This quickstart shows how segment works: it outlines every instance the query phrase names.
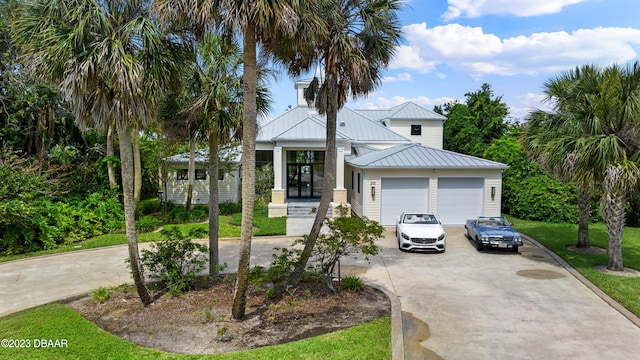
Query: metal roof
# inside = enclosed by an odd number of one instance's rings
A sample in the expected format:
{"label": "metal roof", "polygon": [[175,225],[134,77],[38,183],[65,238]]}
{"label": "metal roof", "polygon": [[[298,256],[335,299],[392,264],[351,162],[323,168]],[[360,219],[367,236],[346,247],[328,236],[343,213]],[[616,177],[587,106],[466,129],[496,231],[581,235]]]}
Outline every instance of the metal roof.
{"label": "metal roof", "polygon": [[[209,148],[202,149],[196,150],[194,158],[196,163],[207,163],[209,156]],[[189,163],[189,152],[175,155],[166,158],[167,161],[173,163]],[[236,153],[236,155],[232,161],[240,164],[242,156],[242,147],[238,147],[232,151]],[[220,157],[226,158],[227,156],[232,150],[228,149],[220,150]]]}
{"label": "metal roof", "polygon": [[[309,117],[297,123],[282,133],[272,138],[273,141],[282,140],[325,140],[327,131],[325,123],[314,117]],[[337,129],[336,134],[336,139],[341,140],[347,140],[352,139]]]}
{"label": "metal roof", "polygon": [[444,169],[507,169],[508,165],[480,158],[454,152],[427,147],[419,144],[405,144],[382,150],[367,153],[358,157],[347,159],[347,163],[358,168],[421,168]]}
{"label": "metal roof", "polygon": [[426,109],[412,102],[407,102],[396,106],[389,110],[386,117],[392,119],[415,119],[434,120],[438,120],[442,121],[446,120],[446,117],[432,111]]}
{"label": "metal roof", "polygon": [[[280,116],[266,123],[259,130],[255,142],[272,142],[276,140],[293,139],[326,139],[326,115],[320,115],[312,108],[299,106],[289,110]],[[397,144],[410,143],[410,140],[383,126],[379,121],[371,119],[357,111],[344,107],[337,113],[337,139],[351,140],[355,142],[393,143]],[[317,126],[322,123],[322,127]]]}

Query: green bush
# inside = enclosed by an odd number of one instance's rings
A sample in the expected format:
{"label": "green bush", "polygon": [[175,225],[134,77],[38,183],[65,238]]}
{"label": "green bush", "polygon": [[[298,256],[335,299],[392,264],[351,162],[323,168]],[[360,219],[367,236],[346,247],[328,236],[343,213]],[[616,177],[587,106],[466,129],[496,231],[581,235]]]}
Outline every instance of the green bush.
{"label": "green bush", "polygon": [[149,216],[145,216],[140,218],[140,219],[136,221],[136,228],[139,232],[144,233],[151,232],[157,230],[161,225],[161,221],[158,219],[154,217]]}
{"label": "green bush", "polygon": [[168,221],[174,223],[178,223],[201,222],[207,220],[208,216],[208,206],[204,205],[197,205],[192,208],[190,213],[187,213],[185,206],[181,205],[175,205],[169,212],[168,217]]}
{"label": "green bush", "polygon": [[231,215],[235,213],[241,213],[242,209],[242,204],[240,203],[235,203],[228,201],[227,202],[223,202],[219,204],[219,209],[220,215]]}
{"label": "green bush", "polygon": [[158,213],[164,211],[164,203],[157,200],[157,198],[152,198],[146,199],[140,201],[138,208],[139,213],[143,215],[148,215]]}
{"label": "green bush", "polygon": [[146,249],[142,251],[141,260],[143,267],[148,273],[151,278],[161,281],[168,289],[171,294],[179,294],[184,291],[193,287],[195,284],[196,275],[205,268],[207,261],[208,248],[204,245],[193,242],[189,239],[192,234],[186,236],[176,227],[164,229],[159,233],[165,238],[151,245],[151,249]]}
{"label": "green bush", "polygon": [[353,291],[360,291],[364,288],[364,284],[362,280],[358,277],[350,276],[346,276],[341,279],[341,285],[343,289]]}

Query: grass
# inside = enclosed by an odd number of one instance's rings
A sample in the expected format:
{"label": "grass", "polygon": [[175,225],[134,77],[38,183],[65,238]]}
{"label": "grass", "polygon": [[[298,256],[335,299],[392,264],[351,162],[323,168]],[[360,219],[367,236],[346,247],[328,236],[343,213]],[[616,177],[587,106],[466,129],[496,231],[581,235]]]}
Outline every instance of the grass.
{"label": "grass", "polygon": [[[0,262],[3,262],[25,258],[88,249],[127,244],[127,239],[125,234],[104,234],[79,242],[61,245],[55,248],[25,254],[9,255],[0,256]],[[258,208],[254,213],[255,236],[261,236],[282,235],[286,235],[286,217],[274,218],[268,218],[268,209]],[[219,221],[219,229],[218,233],[220,238],[235,238],[240,237],[241,228],[240,225],[241,213],[230,216],[220,216]],[[183,233],[187,233],[193,228],[199,227],[208,230],[208,224],[185,224],[163,225],[166,227],[178,227]],[[149,233],[138,233],[138,242],[148,242],[160,240],[161,238],[160,234],[156,232]]]}
{"label": "grass", "polygon": [[[143,348],[119,338],[104,331],[74,311],[61,304],[53,303],[17,313],[4,317],[0,323],[0,339],[22,339],[29,342],[30,348],[1,348],[0,359],[91,359],[252,359],[368,359],[391,359],[390,336],[390,317],[385,317],[345,330],[286,344],[233,353],[210,355],[188,355],[167,353]],[[34,339],[57,340],[66,340],[67,347],[53,348],[34,348]]]}
{"label": "grass", "polygon": [[[625,277],[605,274],[593,268],[599,265],[607,265],[607,254],[598,255],[584,254],[567,250],[567,246],[577,244],[577,225],[569,224],[554,224],[522,220],[510,217],[514,225],[514,228],[538,241],[562,258],[586,278],[614,299],[636,315],[640,317],[640,277]],[[640,270],[640,228],[625,227],[622,244],[623,263],[625,267]],[[589,225],[589,237],[591,245],[607,249],[607,237],[605,224],[600,223]]]}

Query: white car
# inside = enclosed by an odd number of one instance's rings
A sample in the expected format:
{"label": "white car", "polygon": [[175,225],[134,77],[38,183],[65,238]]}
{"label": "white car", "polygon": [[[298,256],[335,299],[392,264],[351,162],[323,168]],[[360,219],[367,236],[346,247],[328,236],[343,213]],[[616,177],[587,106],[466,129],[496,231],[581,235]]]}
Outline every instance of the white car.
{"label": "white car", "polygon": [[396,232],[398,244],[398,248],[402,251],[423,250],[432,250],[440,252],[444,252],[446,247],[446,236],[440,222],[434,214],[428,213],[403,213],[398,217],[396,225]]}

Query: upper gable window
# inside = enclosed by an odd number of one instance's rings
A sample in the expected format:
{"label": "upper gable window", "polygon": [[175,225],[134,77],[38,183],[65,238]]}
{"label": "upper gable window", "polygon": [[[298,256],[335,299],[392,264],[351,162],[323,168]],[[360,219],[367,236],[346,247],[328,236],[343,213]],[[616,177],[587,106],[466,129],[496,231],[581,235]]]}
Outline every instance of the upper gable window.
{"label": "upper gable window", "polygon": [[422,131],[422,129],[421,125],[411,125],[411,135],[414,136],[412,135],[420,136]]}

